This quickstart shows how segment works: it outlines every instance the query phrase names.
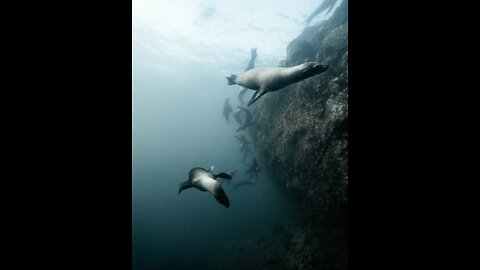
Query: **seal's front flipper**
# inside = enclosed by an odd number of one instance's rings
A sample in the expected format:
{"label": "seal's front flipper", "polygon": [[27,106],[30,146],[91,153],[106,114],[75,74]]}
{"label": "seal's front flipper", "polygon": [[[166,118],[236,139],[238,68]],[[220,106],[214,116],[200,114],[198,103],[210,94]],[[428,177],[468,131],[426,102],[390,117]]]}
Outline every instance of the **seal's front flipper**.
{"label": "seal's front flipper", "polygon": [[236,84],[236,80],[237,76],[233,74],[232,74],[228,77],[226,77],[228,81],[228,85],[232,85]]}
{"label": "seal's front flipper", "polygon": [[215,174],[215,178],[220,177],[218,178],[228,179],[232,179],[232,177],[226,173],[220,172],[222,173],[220,173],[216,175]]}
{"label": "seal's front flipper", "polygon": [[229,201],[229,200],[224,191],[221,185],[217,185],[215,189],[214,196],[217,201],[223,205],[228,208],[230,204]]}
{"label": "seal's front flipper", "polygon": [[236,128],[236,132],[238,132],[243,130],[247,127],[244,125],[242,126],[237,129]]}
{"label": "seal's front flipper", "polygon": [[262,96],[267,93],[266,89],[264,88],[260,88],[252,97],[248,104],[249,107],[252,104]]}
{"label": "seal's front flipper", "polygon": [[179,189],[178,193],[180,194],[181,191],[185,189],[187,189],[193,187],[193,184],[192,186],[191,181],[186,181],[180,184],[179,185]]}

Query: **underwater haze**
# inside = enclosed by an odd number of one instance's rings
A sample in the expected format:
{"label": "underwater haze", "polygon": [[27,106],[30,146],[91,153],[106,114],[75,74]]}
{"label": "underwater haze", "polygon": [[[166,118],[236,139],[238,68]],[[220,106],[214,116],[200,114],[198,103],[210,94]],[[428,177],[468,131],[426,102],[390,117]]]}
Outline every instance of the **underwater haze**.
{"label": "underwater haze", "polygon": [[[246,168],[255,157],[262,168],[262,159],[251,144],[252,152],[243,163],[239,141],[233,136],[242,134],[251,139],[246,131],[235,132],[240,125],[231,116],[228,123],[222,115],[224,103],[228,97],[234,111],[240,104],[237,96],[242,87],[227,85],[226,75],[242,73],[250,59],[250,49],[256,47],[258,55],[254,67],[276,67],[280,61],[286,57],[286,46],[306,28],[305,19],[323,2],[311,0],[283,1],[192,1],[177,1],[133,0],[132,31],[132,188],[133,269],[212,269],[227,251],[228,246],[240,240],[267,237],[292,220],[294,214],[293,209],[278,183],[269,177],[263,168],[255,185],[244,186],[236,189],[232,186],[243,179]],[[230,203],[229,209],[217,202],[211,194],[192,188],[184,190],[179,194],[179,184],[187,180],[190,169],[200,166],[208,170],[212,165],[215,173],[237,170],[231,182],[221,182]],[[326,19],[332,12],[322,14],[309,23],[314,24]],[[247,102],[254,92],[249,90],[245,96]]]}

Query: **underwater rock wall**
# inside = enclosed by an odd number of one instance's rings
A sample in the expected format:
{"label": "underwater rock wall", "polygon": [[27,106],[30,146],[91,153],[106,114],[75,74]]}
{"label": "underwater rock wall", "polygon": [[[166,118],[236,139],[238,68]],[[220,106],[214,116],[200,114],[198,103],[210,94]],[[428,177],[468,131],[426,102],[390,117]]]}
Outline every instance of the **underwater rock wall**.
{"label": "underwater rock wall", "polygon": [[[308,27],[299,37],[290,44],[286,61],[286,66],[291,66],[310,61],[315,61],[329,65],[329,69],[325,72],[275,92],[268,93],[251,106],[253,117],[253,126],[248,130],[262,161],[262,165],[268,167],[272,176],[293,192],[319,187],[322,182],[329,181],[339,182],[343,178],[343,184],[340,189],[346,192],[347,174],[347,157],[348,81],[348,24],[346,8],[346,0],[329,20],[315,26]],[[307,41],[313,48],[313,53],[304,54],[297,52],[307,46],[298,46],[299,50],[292,49],[300,40],[302,45]],[[303,57],[291,58],[298,55]]]}
{"label": "underwater rock wall", "polygon": [[297,224],[285,226],[277,238],[256,245],[249,243],[249,250],[255,250],[254,254],[241,256],[241,260],[229,266],[233,269],[347,269],[347,235],[348,133],[347,129],[348,115],[348,1],[345,0],[327,21],[306,28],[287,48],[287,59],[282,61],[284,66],[292,66],[308,61],[315,61],[329,65],[329,69],[325,72],[276,92],[268,93],[251,106],[254,125],[248,130],[258,154],[259,164],[265,168],[270,177],[284,187],[286,193],[296,205],[298,217]]}

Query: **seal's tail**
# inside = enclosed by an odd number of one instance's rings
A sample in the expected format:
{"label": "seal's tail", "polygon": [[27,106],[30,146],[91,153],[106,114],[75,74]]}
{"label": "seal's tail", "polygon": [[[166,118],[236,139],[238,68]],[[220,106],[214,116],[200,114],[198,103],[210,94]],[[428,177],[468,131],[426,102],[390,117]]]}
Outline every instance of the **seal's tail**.
{"label": "seal's tail", "polygon": [[232,76],[226,77],[228,81],[228,85],[232,85],[236,84],[236,80],[237,76],[233,74],[230,75]]}
{"label": "seal's tail", "polygon": [[[236,170],[231,170],[226,173],[230,176],[231,176],[232,180],[236,172]],[[230,181],[227,182],[230,183]]]}

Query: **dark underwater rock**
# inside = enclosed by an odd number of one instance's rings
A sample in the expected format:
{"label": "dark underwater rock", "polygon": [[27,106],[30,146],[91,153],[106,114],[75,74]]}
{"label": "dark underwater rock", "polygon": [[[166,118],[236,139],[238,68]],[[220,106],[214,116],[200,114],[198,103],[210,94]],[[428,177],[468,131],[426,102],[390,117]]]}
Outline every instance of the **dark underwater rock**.
{"label": "dark underwater rock", "polygon": [[[292,193],[300,193],[304,200],[309,200],[311,190],[315,194],[313,199],[318,201],[319,192],[325,192],[327,197],[337,192],[341,201],[346,202],[347,183],[348,177],[347,173],[348,103],[348,32],[347,9],[348,1],[345,0],[329,20],[319,25],[307,28],[292,44],[298,44],[299,40],[306,41],[312,43],[314,58],[307,61],[316,61],[330,66],[326,72],[297,83],[278,91],[269,93],[252,106],[253,124],[249,131],[256,149],[260,153],[261,164],[269,168],[270,177],[276,179]],[[298,64],[293,58],[289,60],[294,61],[293,65]]]}
{"label": "dark underwater rock", "polygon": [[347,233],[348,137],[348,1],[344,0],[329,20],[317,25],[309,27],[290,44],[286,65],[294,65],[306,61],[316,61],[330,66],[327,71],[278,91],[267,94],[251,106],[254,124],[250,127],[249,132],[258,155],[259,164],[265,168],[269,176],[285,188],[285,192],[296,205],[298,217],[294,225],[289,225],[266,241],[250,240],[236,244],[229,257],[239,259],[231,261],[226,269],[347,269],[348,259]]}
{"label": "dark underwater rock", "polygon": [[311,43],[305,40],[301,39],[296,39],[290,43],[287,48],[287,58],[283,64],[282,62],[282,66],[286,67],[290,67],[298,64],[311,61],[314,56],[314,51],[313,47]]}

